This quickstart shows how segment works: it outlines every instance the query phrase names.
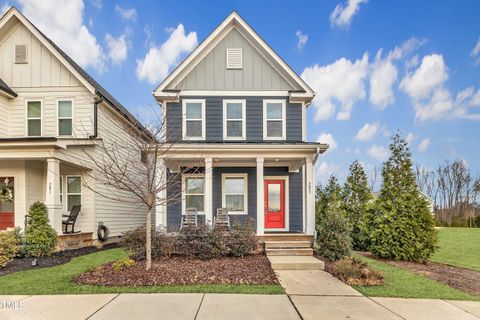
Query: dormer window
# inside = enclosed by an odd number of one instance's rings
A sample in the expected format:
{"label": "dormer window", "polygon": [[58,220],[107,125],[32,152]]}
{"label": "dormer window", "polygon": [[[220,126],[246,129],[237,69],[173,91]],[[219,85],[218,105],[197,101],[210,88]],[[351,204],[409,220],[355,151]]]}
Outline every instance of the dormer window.
{"label": "dormer window", "polygon": [[195,99],[189,99],[187,100],[183,100],[182,108],[183,110],[183,140],[205,140],[205,100]]}
{"label": "dormer window", "polygon": [[23,64],[27,63],[27,46],[24,44],[17,44],[19,45],[15,45],[15,63],[18,64]]}
{"label": "dormer window", "polygon": [[242,54],[243,56],[242,48],[228,48],[226,52],[227,59],[227,69],[242,69],[243,67],[243,59]]}

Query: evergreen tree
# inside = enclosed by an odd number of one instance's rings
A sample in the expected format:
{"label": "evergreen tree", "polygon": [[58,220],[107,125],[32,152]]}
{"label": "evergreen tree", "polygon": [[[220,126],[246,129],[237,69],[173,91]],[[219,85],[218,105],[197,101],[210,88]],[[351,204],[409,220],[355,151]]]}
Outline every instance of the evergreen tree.
{"label": "evergreen tree", "polygon": [[342,204],[344,209],[352,231],[351,236],[353,249],[356,250],[364,251],[368,249],[368,238],[364,231],[363,224],[364,224],[365,214],[370,201],[372,198],[371,191],[368,186],[367,176],[360,162],[357,160],[350,165],[349,171],[350,171],[342,191]]}
{"label": "evergreen tree", "polygon": [[36,202],[30,206],[27,227],[25,231],[25,238],[24,251],[27,256],[40,257],[51,254],[55,248],[57,241],[57,232],[50,226],[48,216],[48,210],[44,203]]}
{"label": "evergreen tree", "polygon": [[350,227],[341,204],[341,189],[335,177],[331,176],[327,185],[322,191],[318,191],[321,195],[321,203],[317,203],[317,232],[317,253],[332,261],[337,260],[351,254],[351,248]]}
{"label": "evergreen tree", "polygon": [[412,167],[411,155],[406,141],[397,133],[392,139],[390,146],[391,155],[384,164],[382,170],[383,183],[379,196],[376,200],[369,214],[370,218],[368,224],[370,231],[369,235],[371,243],[370,248],[373,254],[379,257],[396,260],[419,261],[428,259],[434,252],[436,248],[437,236],[432,215],[429,211],[427,202],[420,194]]}

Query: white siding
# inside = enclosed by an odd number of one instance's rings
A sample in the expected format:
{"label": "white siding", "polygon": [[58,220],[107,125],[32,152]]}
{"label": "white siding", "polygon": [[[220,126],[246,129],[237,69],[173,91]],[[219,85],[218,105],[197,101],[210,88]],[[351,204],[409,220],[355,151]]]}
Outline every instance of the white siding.
{"label": "white siding", "polygon": [[27,201],[26,205],[27,209],[34,203],[38,201],[45,202],[45,187],[46,183],[45,179],[46,175],[46,169],[44,161],[25,161],[26,183],[26,196]]}
{"label": "white siding", "polygon": [[8,119],[7,106],[8,100],[4,97],[0,95],[0,137],[4,137],[8,135],[8,126],[7,128],[8,123]]}

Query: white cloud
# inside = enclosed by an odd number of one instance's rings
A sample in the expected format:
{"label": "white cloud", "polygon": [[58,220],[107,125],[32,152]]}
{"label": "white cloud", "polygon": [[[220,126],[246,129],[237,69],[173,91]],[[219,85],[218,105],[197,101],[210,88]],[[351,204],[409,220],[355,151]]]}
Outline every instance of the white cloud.
{"label": "white cloud", "polygon": [[111,35],[107,33],[105,39],[107,46],[108,52],[108,56],[112,61],[113,65],[114,64],[120,65],[127,58],[128,50],[128,46],[127,37],[125,33],[116,38]]}
{"label": "white cloud", "polygon": [[471,52],[471,56],[476,59],[476,63],[477,65],[480,64],[480,56],[479,58],[480,52],[480,38],[479,38],[475,46],[472,50]]}
{"label": "white cloud", "polygon": [[470,105],[474,107],[479,107],[480,105],[480,88],[474,96],[473,96],[471,100]]}
{"label": "white cloud", "polygon": [[82,67],[93,67],[100,73],[105,70],[105,56],[102,49],[94,35],[90,33],[83,21],[84,9],[84,4],[82,0],[73,0],[66,2],[62,0],[37,1],[33,0],[19,0],[22,12],[43,32],[50,38],[70,56]]}
{"label": "white cloud", "polygon": [[101,9],[103,6],[102,0],[91,0],[92,5],[97,9]]}
{"label": "white cloud", "polygon": [[299,29],[296,33],[297,41],[297,48],[298,50],[302,50],[305,45],[308,41],[308,34],[303,34]]}
{"label": "white cloud", "polygon": [[135,21],[137,18],[137,12],[135,8],[124,8],[117,4],[115,7],[115,10],[117,14],[119,14],[123,21]]}
{"label": "white cloud", "polygon": [[326,183],[331,175],[337,175],[340,171],[340,165],[336,164],[330,164],[324,161],[317,165],[316,172],[316,180],[324,184]]}
{"label": "white cloud", "polygon": [[369,0],[347,0],[347,4],[338,4],[330,15],[330,21],[332,26],[347,27],[350,25],[352,18],[358,13],[361,4],[365,3]]}
{"label": "white cloud", "polygon": [[430,138],[426,138],[422,140],[418,146],[418,151],[421,152],[425,152],[428,148],[431,142]]}
{"label": "white cloud", "polygon": [[332,135],[333,134],[322,132],[318,135],[317,142],[324,143],[328,144],[329,146],[328,150],[325,153],[325,154],[330,152],[337,148],[338,144]]}
{"label": "white cloud", "polygon": [[442,55],[436,54],[433,54],[424,56],[420,65],[413,73],[408,73],[402,80],[399,87],[413,99],[420,99],[428,97],[432,91],[442,85],[448,78],[448,72]]}
{"label": "white cloud", "polygon": [[162,44],[158,46],[151,46],[143,60],[137,60],[136,76],[140,80],[146,80],[152,84],[157,84],[167,76],[171,68],[179,62],[180,56],[193,50],[197,45],[197,37],[196,32],[191,32],[186,36],[183,24],[179,24],[170,34],[169,38]]}
{"label": "white cloud", "polygon": [[379,123],[375,122],[376,123],[366,123],[358,132],[354,139],[360,141],[365,141],[370,140],[380,131],[381,127]]}
{"label": "white cloud", "polygon": [[416,136],[412,133],[411,132],[406,136],[406,140],[409,145],[413,144],[412,143],[416,138]]}
{"label": "white cloud", "polygon": [[383,161],[387,159],[389,155],[389,151],[386,147],[377,145],[373,145],[367,150],[367,154],[371,157],[379,161]]}
{"label": "white cloud", "polygon": [[329,65],[323,66],[315,65],[305,68],[301,76],[317,93],[313,101],[316,110],[315,121],[328,119],[334,115],[338,102],[340,109],[337,115],[337,119],[342,120],[346,120],[350,118],[351,112],[354,105],[357,101],[364,99],[366,94],[364,81],[367,76],[368,70],[368,55],[366,52],[361,59],[353,62],[345,58],[342,58]]}
{"label": "white cloud", "polygon": [[418,55],[415,55],[415,56],[411,58],[405,62],[405,67],[407,70],[407,71],[411,69],[412,68],[417,67],[419,63],[419,59]]}

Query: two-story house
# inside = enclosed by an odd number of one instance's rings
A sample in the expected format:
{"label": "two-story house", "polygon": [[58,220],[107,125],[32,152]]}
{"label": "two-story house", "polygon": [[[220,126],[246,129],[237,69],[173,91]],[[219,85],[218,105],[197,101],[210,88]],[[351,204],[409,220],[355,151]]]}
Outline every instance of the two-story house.
{"label": "two-story house", "polygon": [[145,223],[145,213],[138,206],[121,203],[115,203],[86,187],[84,182],[100,190],[108,191],[108,186],[96,182],[94,168],[85,166],[83,149],[89,148],[92,153],[98,152],[91,141],[95,139],[122,141],[128,133],[121,124],[127,121],[143,130],[142,125],[113,97],[15,8],[10,8],[0,20],[0,187],[10,190],[0,203],[0,230],[16,226],[23,226],[29,206],[36,201],[44,202],[48,206],[50,222],[61,236],[63,214],[67,214],[73,205],[81,204],[81,211],[75,226],[88,244],[95,238],[98,225],[102,223],[109,228],[110,236],[117,236]]}
{"label": "two-story house", "polygon": [[306,141],[306,110],[314,96],[314,92],[237,13],[233,12],[154,90],[154,96],[161,106],[166,120],[166,141],[175,143],[172,148],[172,155],[165,164],[171,172],[185,172],[179,168],[196,168],[192,174],[183,174],[182,182],[167,189],[165,193],[177,194],[181,184],[182,202],[157,207],[156,225],[178,226],[187,207],[195,207],[206,223],[212,223],[217,208],[227,208],[232,221],[253,218],[256,222],[256,234],[265,238],[270,234],[301,234],[311,237],[315,231],[315,163],[318,155],[327,149],[329,145]]}

